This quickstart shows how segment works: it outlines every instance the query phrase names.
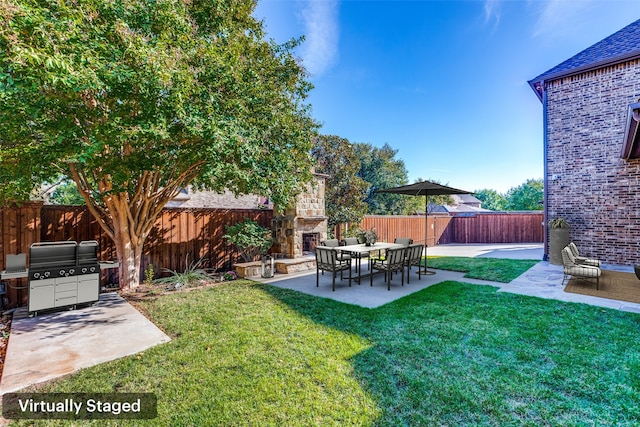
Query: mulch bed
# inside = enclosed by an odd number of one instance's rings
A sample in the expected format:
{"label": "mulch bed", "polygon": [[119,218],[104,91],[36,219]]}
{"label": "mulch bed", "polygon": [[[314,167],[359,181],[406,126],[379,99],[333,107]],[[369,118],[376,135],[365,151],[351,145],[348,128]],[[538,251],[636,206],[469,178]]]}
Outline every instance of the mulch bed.
{"label": "mulch bed", "polygon": [[586,280],[582,279],[571,278],[565,288],[565,292],[569,292],[611,299],[636,303],[640,303],[640,280],[632,273],[620,272],[608,270],[603,270],[599,282],[599,289],[596,289],[596,284],[595,279]]}
{"label": "mulch bed", "polygon": [[3,370],[5,359],[8,343],[11,326],[12,315],[6,315],[1,317],[0,322],[0,379]]}

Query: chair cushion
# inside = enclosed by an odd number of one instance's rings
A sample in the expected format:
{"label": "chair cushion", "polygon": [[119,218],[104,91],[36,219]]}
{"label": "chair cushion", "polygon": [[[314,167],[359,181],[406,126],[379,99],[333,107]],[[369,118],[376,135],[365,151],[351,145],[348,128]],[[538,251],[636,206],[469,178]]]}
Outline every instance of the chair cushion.
{"label": "chair cushion", "polygon": [[586,277],[596,278],[601,276],[601,271],[598,267],[588,266],[581,266],[575,265],[577,266],[564,267],[564,273],[568,275]]}

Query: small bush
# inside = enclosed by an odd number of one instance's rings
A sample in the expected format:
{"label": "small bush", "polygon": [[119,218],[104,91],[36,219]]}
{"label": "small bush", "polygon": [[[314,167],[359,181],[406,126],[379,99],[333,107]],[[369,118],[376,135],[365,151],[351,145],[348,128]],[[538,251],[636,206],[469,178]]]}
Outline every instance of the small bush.
{"label": "small bush", "polygon": [[230,243],[237,247],[241,252],[241,256],[244,262],[253,262],[257,255],[265,253],[272,245],[271,231],[261,226],[255,221],[245,218],[245,222],[234,224],[236,225],[226,227],[226,233],[223,237]]}

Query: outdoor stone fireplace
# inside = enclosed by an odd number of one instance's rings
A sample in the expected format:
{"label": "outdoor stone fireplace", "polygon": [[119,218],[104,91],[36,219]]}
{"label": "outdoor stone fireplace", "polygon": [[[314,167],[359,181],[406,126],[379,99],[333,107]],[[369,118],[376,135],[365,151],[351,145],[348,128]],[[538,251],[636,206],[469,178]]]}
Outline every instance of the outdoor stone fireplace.
{"label": "outdoor stone fireplace", "polygon": [[302,244],[303,255],[310,255],[315,252],[315,247],[320,244],[320,233],[303,233],[303,246]]}
{"label": "outdoor stone fireplace", "polygon": [[326,175],[314,173],[315,180],[307,186],[306,190],[297,197],[295,206],[290,207],[274,217],[273,222],[274,250],[287,258],[295,259],[311,255],[317,244],[327,238],[327,218],[325,214],[325,185]]}

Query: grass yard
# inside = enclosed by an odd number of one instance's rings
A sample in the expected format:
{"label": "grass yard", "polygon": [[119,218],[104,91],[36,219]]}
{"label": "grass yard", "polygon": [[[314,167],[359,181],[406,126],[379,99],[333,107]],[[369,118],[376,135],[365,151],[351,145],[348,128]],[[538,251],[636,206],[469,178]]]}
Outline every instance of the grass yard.
{"label": "grass yard", "polygon": [[506,259],[498,258],[486,258],[443,256],[428,256],[427,261],[430,268],[449,270],[468,273],[464,277],[500,282],[505,283],[509,283],[530,268],[539,262],[539,260]]}
{"label": "grass yard", "polygon": [[[202,290],[164,295],[142,304],[145,313],[174,340],[135,356],[93,367],[38,389],[53,392],[155,392],[159,400],[158,418],[138,425],[208,426],[247,425],[325,426],[544,425],[640,425],[640,315],[588,306],[496,292],[496,288],[446,281],[377,309],[366,309],[266,285],[241,280]],[[133,421],[99,421],[98,425],[135,425]]]}

